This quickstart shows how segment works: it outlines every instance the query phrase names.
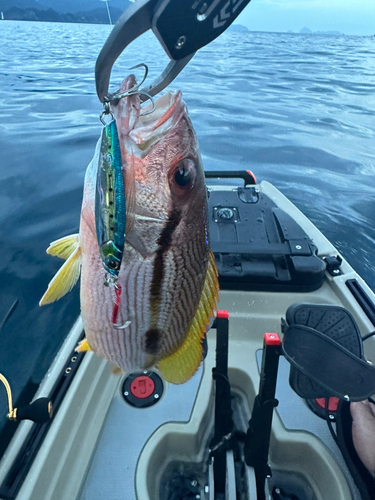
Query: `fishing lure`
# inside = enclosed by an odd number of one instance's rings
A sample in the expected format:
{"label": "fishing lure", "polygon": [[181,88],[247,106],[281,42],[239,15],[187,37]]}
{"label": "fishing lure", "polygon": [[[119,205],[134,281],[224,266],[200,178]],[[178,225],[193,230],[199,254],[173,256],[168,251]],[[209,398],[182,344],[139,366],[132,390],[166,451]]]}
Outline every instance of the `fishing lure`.
{"label": "fishing lure", "polygon": [[[112,317],[112,322],[116,329],[126,328],[131,322],[126,321],[124,325],[117,325],[118,314],[121,304],[121,286],[118,281],[125,243],[126,215],[126,200],[120,147],[116,123],[110,108],[110,103],[132,95],[139,94],[151,100],[153,105],[151,109],[143,114],[148,114],[154,111],[155,103],[150,95],[140,90],[139,86],[145,81],[149,70],[145,64],[139,64],[133,68],[144,67],[145,73],[141,82],[125,92],[118,91],[105,97],[104,102],[104,110],[100,118],[104,126],[102,130],[95,198],[95,220],[97,241],[103,266],[107,272],[103,285],[113,287],[115,292],[115,299]],[[109,114],[112,118],[111,122],[105,123],[103,116]]]}
{"label": "fishing lure", "polygon": [[[137,94],[142,95],[144,99],[150,99],[152,103],[152,109],[141,114],[146,115],[152,113],[155,108],[154,100],[149,94],[139,89],[147,77],[149,67],[142,63],[130,69],[144,67],[145,72],[141,82],[125,92],[118,91],[105,97],[104,102],[104,110],[100,118],[104,126],[102,132],[96,188],[95,209],[96,234],[103,266],[110,275],[106,279],[105,285],[110,286],[116,284],[121,264],[125,242],[126,213],[125,198],[125,189],[123,177],[121,155],[117,129],[110,107],[110,102]],[[108,114],[112,116],[112,121],[106,125],[103,116]]]}
{"label": "fishing lure", "polygon": [[117,129],[115,120],[112,121],[103,127],[102,133],[96,186],[95,211],[96,234],[100,253],[104,269],[111,275],[106,279],[106,284],[116,283],[119,274],[125,243],[126,212],[125,197],[125,189],[122,169],[122,165],[120,148]]}

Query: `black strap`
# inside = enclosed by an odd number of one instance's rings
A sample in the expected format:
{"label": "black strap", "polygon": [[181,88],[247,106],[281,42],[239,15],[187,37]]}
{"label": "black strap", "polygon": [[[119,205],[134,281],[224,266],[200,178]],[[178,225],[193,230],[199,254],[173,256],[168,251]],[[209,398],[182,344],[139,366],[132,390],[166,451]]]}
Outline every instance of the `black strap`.
{"label": "black strap", "polygon": [[263,349],[262,363],[260,377],[259,393],[255,399],[251,418],[245,441],[245,458],[246,464],[254,468],[256,476],[257,496],[257,500],[265,500],[265,485],[266,477],[272,474],[268,462],[268,458],[272,423],[273,409],[278,405],[278,401],[275,396],[278,366],[280,353],[280,349],[279,345],[268,345],[265,341]]}
{"label": "black strap", "polygon": [[232,416],[230,384],[228,378],[228,340],[229,322],[228,318],[217,318],[214,324],[217,330],[216,343],[216,366],[213,370],[213,378],[215,381],[215,417],[214,436],[210,444],[211,455],[214,459],[214,482],[215,500],[226,493],[226,454],[227,450],[232,448],[234,432],[233,433],[234,426]]}

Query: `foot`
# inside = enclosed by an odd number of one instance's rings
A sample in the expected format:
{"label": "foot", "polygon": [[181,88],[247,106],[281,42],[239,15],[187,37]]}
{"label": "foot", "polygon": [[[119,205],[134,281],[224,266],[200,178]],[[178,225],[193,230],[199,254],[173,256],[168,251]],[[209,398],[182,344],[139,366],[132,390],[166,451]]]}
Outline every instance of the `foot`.
{"label": "foot", "polygon": [[375,404],[372,404],[369,400],[358,402],[350,403],[350,409],[353,421],[352,428],[352,436],[355,449],[360,459],[371,474],[375,478]]}

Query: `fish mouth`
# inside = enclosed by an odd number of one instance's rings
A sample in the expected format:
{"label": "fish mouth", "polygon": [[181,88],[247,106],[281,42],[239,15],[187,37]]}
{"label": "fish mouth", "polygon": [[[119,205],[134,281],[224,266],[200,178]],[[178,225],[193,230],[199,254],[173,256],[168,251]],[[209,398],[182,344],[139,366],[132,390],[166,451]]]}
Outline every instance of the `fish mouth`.
{"label": "fish mouth", "polygon": [[[152,147],[176,125],[183,115],[187,115],[186,107],[181,98],[181,90],[168,92],[154,101],[141,108],[140,96],[137,94],[122,98],[115,107],[114,112],[119,133],[120,139],[120,146],[124,154],[133,154],[140,158],[144,158],[149,152]],[[129,76],[121,86],[121,90],[129,90],[130,85],[135,83],[135,78],[129,79]]]}
{"label": "fish mouth", "polygon": [[[154,100],[154,104],[151,102],[142,108],[139,118],[138,126],[145,127],[155,127],[159,121],[161,121],[166,114],[172,115],[175,110],[176,104],[181,101],[181,91],[170,91],[164,95],[161,96]],[[153,106],[156,109],[152,110]]]}
{"label": "fish mouth", "polygon": [[166,94],[158,98],[154,103],[155,108],[149,115],[148,112],[152,110],[153,104],[151,103],[142,108],[138,118],[129,134],[136,147],[136,155],[142,158],[145,157],[152,147],[175,126],[182,116],[186,111],[185,106],[181,98],[181,91],[171,91]]}

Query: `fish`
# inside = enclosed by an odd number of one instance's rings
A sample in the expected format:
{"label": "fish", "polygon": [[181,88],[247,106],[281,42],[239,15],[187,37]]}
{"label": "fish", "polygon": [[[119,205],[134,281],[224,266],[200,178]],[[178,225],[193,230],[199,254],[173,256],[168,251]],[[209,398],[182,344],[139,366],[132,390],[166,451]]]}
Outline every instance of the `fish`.
{"label": "fish", "polygon": [[156,99],[153,112],[151,104],[141,108],[140,95],[128,91],[136,86],[135,75],[130,75],[121,83],[120,92],[128,94],[110,104],[117,131],[123,178],[124,195],[118,198],[125,206],[125,230],[118,268],[118,272],[109,274],[99,247],[105,241],[99,235],[98,224],[108,224],[98,208],[98,188],[102,196],[108,194],[107,183],[100,181],[103,170],[103,140],[99,140],[93,158],[86,171],[79,232],[52,242],[47,250],[48,254],[67,260],[52,280],[40,301],[40,306],[53,302],[71,290],[81,274],[80,289],[81,314],[86,337],[78,347],[78,351],[91,350],[126,374],[155,367],[166,381],[180,385],[192,377],[202,362],[202,341],[215,315],[219,293],[218,276],[214,256],[209,246],[207,197],[204,172],[200,155],[198,141],[180,91],[171,91]]}

